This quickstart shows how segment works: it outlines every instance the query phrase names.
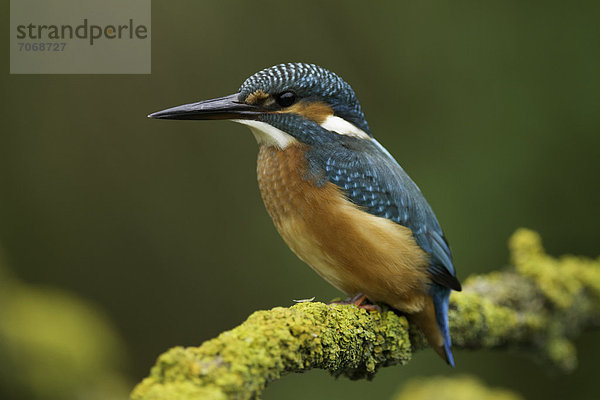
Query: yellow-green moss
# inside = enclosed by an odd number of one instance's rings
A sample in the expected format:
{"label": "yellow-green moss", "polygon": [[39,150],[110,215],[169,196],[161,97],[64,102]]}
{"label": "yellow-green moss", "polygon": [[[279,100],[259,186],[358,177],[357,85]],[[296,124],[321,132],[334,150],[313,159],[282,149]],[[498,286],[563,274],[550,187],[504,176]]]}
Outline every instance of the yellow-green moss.
{"label": "yellow-green moss", "polygon": [[[172,399],[175,395],[179,399],[195,399],[201,390],[204,398],[214,399],[227,398],[245,399],[252,398],[261,392],[269,382],[280,377],[284,373],[307,370],[313,368],[322,368],[334,375],[345,375],[351,378],[371,377],[380,366],[406,362],[410,359],[411,350],[406,319],[391,312],[370,312],[346,305],[315,303],[301,303],[288,308],[279,307],[268,311],[256,311],[239,327],[224,333],[196,348],[185,348],[177,347],[160,356],[149,377],[136,387],[132,395],[133,399]],[[186,385],[172,384],[185,381]]]}
{"label": "yellow-green moss", "polygon": [[[321,367],[336,376],[344,375],[354,379],[372,376],[382,366],[407,363],[411,356],[411,352],[422,347],[424,342],[422,335],[409,328],[405,319],[391,312],[368,312],[350,306],[306,302],[291,307],[255,312],[242,325],[194,348],[175,348],[162,355],[148,377],[133,391],[132,398],[138,400],[196,399],[253,398],[259,395],[268,383],[286,373]],[[571,256],[555,259],[545,254],[538,235],[530,231],[519,229],[511,239],[510,244],[514,268],[467,279],[463,292],[452,294],[449,313],[451,334],[455,348],[517,348],[522,353],[531,354],[565,371],[573,369],[576,364],[575,348],[569,340],[586,327],[600,324],[600,260],[590,260]],[[472,382],[461,387],[475,387]]]}
{"label": "yellow-green moss", "polygon": [[574,256],[566,256],[555,258],[545,254],[540,237],[537,233],[526,229],[519,229],[510,239],[511,258],[515,269],[520,275],[532,281],[542,294],[547,305],[538,314],[544,317],[544,322],[540,330],[544,335],[538,335],[537,343],[547,360],[564,370],[573,370],[577,364],[575,345],[568,339],[578,334],[584,326],[600,324],[600,259],[593,260]]}
{"label": "yellow-green moss", "polygon": [[546,297],[558,308],[565,309],[571,307],[582,290],[586,290],[597,299],[600,299],[600,260],[591,260],[581,257],[567,256],[557,259],[545,254],[541,242],[540,236],[535,232],[523,228],[514,233],[510,240],[511,257],[515,268],[520,274],[533,280],[543,292]]}
{"label": "yellow-green moss", "polygon": [[522,400],[522,397],[515,393],[505,389],[493,388],[488,388],[480,381],[472,377],[466,376],[449,378],[447,377],[438,377],[423,379],[414,379],[408,382],[404,387],[393,399],[396,400],[454,400],[458,399],[465,400]]}
{"label": "yellow-green moss", "polygon": [[497,305],[475,293],[469,293],[467,290],[464,294],[453,296],[450,314],[452,322],[451,329],[454,345],[461,347],[496,347],[506,342],[519,340],[534,328],[530,325],[536,320],[523,320],[516,311],[502,306]]}

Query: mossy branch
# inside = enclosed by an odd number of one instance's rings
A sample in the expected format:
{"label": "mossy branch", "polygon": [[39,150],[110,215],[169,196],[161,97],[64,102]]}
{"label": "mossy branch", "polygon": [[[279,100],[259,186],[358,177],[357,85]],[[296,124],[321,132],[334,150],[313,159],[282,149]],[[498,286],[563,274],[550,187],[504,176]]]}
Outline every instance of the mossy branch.
{"label": "mossy branch", "polygon": [[[202,399],[249,399],[258,397],[268,383],[287,373],[304,371],[314,368],[325,369],[335,376],[344,375],[354,379],[372,377],[379,367],[407,363],[415,350],[424,346],[424,341],[418,332],[411,331],[405,318],[391,311],[369,312],[351,306],[306,302],[287,308],[278,307],[268,311],[256,311],[241,325],[197,347],[176,347],[161,355],[149,376],[133,390],[133,400]],[[563,370],[570,370],[576,367],[576,352],[571,340],[584,328],[600,325],[600,261],[571,256],[554,259],[544,253],[539,236],[534,232],[522,229],[515,233],[510,242],[513,266],[507,270],[469,278],[465,283],[463,292],[454,294],[451,299],[450,322],[454,347],[473,349],[515,348],[540,358]]]}

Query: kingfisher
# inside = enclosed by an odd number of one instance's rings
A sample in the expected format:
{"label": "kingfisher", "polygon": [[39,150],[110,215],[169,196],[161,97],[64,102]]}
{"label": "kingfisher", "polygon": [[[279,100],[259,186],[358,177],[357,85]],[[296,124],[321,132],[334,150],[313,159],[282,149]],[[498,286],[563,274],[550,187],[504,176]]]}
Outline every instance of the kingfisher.
{"label": "kingfisher", "polygon": [[430,345],[449,365],[454,366],[448,320],[450,290],[461,291],[461,284],[457,278],[449,245],[433,211],[418,187],[393,157],[373,136],[354,91],[349,84],[336,74],[317,65],[305,63],[285,63],[266,68],[247,78],[236,93],[226,96],[178,106],[150,114],[149,118],[187,120],[229,120],[248,126],[259,144],[257,167],[258,182],[263,202],[279,233],[293,252],[329,283],[351,297],[354,304],[369,307],[363,302],[384,303],[405,314],[424,334]]}

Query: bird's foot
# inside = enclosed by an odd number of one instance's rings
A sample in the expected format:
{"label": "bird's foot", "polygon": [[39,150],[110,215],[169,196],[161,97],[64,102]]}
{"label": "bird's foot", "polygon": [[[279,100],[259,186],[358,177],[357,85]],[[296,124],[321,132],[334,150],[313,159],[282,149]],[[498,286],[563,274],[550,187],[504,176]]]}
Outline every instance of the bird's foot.
{"label": "bird's foot", "polygon": [[366,295],[360,293],[345,300],[339,301],[335,301],[328,303],[331,304],[354,305],[361,309],[365,309],[367,311],[377,311],[381,312],[381,308],[374,304],[368,304],[370,303],[365,304],[368,300]]}

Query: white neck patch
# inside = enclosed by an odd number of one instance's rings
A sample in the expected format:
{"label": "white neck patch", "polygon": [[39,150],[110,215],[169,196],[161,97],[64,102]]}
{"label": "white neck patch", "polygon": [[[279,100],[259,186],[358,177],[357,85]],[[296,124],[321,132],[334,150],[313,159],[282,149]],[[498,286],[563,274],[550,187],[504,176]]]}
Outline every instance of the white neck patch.
{"label": "white neck patch", "polygon": [[[231,121],[248,126],[259,144],[269,146],[273,146],[284,149],[290,145],[298,143],[297,139],[283,131],[265,122],[255,120],[237,119],[232,119]],[[358,138],[371,140],[371,137],[364,131],[342,118],[330,114],[320,126],[325,129],[340,134]]]}
{"label": "white neck patch", "polygon": [[329,130],[342,135],[345,135],[363,139],[371,139],[371,137],[364,131],[353,124],[349,122],[342,118],[333,115],[329,115],[321,125],[325,129]]}
{"label": "white neck patch", "polygon": [[275,127],[265,122],[254,120],[234,119],[230,121],[249,126],[250,129],[258,143],[259,144],[269,146],[273,146],[284,149],[290,145],[298,142],[294,137]]}

